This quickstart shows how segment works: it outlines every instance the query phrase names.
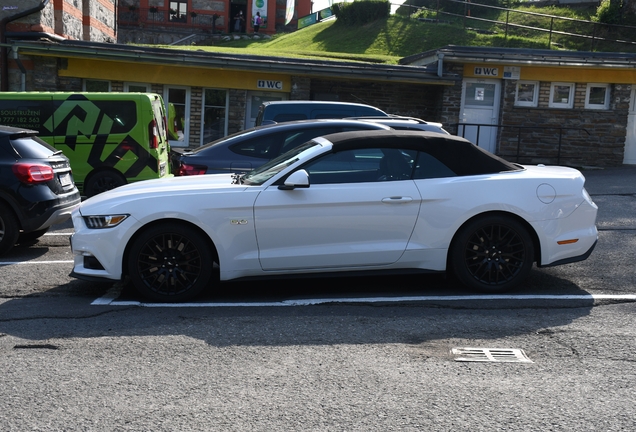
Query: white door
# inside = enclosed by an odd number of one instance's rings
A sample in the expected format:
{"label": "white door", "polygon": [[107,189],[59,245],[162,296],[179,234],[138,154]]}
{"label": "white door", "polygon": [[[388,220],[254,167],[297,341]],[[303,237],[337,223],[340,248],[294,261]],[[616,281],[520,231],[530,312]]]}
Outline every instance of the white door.
{"label": "white door", "polygon": [[[493,153],[496,151],[497,127],[492,127],[487,125],[496,125],[498,121],[500,94],[501,85],[500,81],[480,79],[467,79],[463,80],[463,90],[462,95],[460,125],[458,129],[458,135],[467,139],[482,148]],[[463,122],[467,126],[460,126]]]}
{"label": "white door", "polygon": [[626,139],[624,153],[624,164],[636,164],[636,86],[632,88],[632,89],[627,126]]}
{"label": "white door", "polygon": [[254,214],[260,261],[263,270],[299,270],[387,265],[398,261],[404,252],[414,228],[420,208],[420,193],[413,180],[401,180],[406,172],[412,169],[404,156],[408,151],[398,151],[394,149],[352,149],[330,154],[304,166],[309,175],[311,185],[307,189],[281,190],[276,186],[271,186],[261,193],[256,200]]}

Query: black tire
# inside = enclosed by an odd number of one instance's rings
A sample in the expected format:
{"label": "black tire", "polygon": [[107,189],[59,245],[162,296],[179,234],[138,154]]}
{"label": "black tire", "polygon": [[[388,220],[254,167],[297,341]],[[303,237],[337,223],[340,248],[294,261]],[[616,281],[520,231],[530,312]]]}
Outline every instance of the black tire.
{"label": "black tire", "polygon": [[24,233],[20,233],[17,242],[18,244],[32,242],[38,239],[43,236],[47,231],[48,233],[49,228],[47,226],[47,228],[35,231]]}
{"label": "black tire", "polygon": [[198,295],[211,281],[213,265],[213,255],[208,244],[196,230],[183,224],[173,223],[163,223],[149,228],[135,238],[129,252],[127,262],[130,279],[137,291],[145,297],[156,301],[167,302],[177,302],[191,299]]}
{"label": "black tire", "polygon": [[518,285],[529,273],[534,262],[534,247],[532,239],[526,228],[522,224],[511,218],[503,215],[493,215],[481,217],[469,222],[459,230],[451,247],[450,260],[451,268],[454,274],[461,283],[470,288],[483,292],[503,292],[511,289]]}
{"label": "black tire", "polygon": [[107,171],[100,171],[90,176],[84,185],[83,190],[85,196],[90,197],[126,184],[125,178],[119,172],[109,170]]}
{"label": "black tire", "polygon": [[19,235],[19,227],[17,219],[12,210],[0,204],[0,255],[1,255],[11,250],[16,243]]}

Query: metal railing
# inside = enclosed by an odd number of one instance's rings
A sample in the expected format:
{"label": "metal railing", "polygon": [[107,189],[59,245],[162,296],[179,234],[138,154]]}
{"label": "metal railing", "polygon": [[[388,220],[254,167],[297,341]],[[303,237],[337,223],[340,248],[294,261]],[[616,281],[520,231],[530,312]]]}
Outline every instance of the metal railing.
{"label": "metal railing", "polygon": [[[555,36],[561,36],[569,38],[578,38],[589,42],[589,50],[594,51],[599,42],[614,43],[636,47],[636,27],[616,24],[606,24],[598,22],[551,15],[535,12],[525,11],[482,4],[461,0],[439,0],[435,9],[410,5],[408,2],[402,5],[409,8],[409,15],[412,15],[411,10],[427,10],[436,16],[426,21],[444,22],[441,17],[457,18],[466,29],[469,22],[482,22],[501,27],[504,32],[504,38],[507,39],[516,32],[522,36],[530,32],[548,33],[548,39],[547,46],[551,47]],[[536,22],[545,22],[544,26],[523,24],[519,18],[516,23],[514,18],[520,16],[530,17]],[[505,21],[490,19],[487,15],[500,14],[505,11]],[[451,12],[442,9],[459,9],[452,4],[463,6],[463,13]]]}
{"label": "metal railing", "polygon": [[[482,128],[497,128],[497,141],[499,144],[499,150],[496,154],[508,160],[514,158],[514,162],[521,163],[523,158],[532,159],[538,159],[543,158],[552,163],[561,164],[564,133],[570,131],[583,132],[590,136],[590,132],[584,128],[579,128],[544,125],[540,126],[518,126],[498,124],[456,123],[454,126],[456,134],[465,139],[467,134],[471,137],[476,130],[476,138],[473,143],[480,148],[480,139]],[[542,139],[546,142],[555,142],[556,147],[543,154],[538,153],[536,147],[530,150],[531,144],[527,145],[526,150],[522,152],[525,138]],[[516,148],[514,153],[506,151],[513,146],[509,143],[516,142]],[[567,159],[572,160],[577,157],[574,155],[569,155]],[[544,133],[551,130],[556,132],[552,134]],[[539,136],[534,133],[541,132]],[[580,152],[575,153],[580,157]]]}

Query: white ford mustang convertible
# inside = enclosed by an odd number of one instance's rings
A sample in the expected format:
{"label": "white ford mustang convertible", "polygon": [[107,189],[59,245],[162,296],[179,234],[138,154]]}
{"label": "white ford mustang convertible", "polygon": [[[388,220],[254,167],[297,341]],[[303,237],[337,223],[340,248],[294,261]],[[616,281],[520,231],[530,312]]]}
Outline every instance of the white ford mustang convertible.
{"label": "white ford mustang convertible", "polygon": [[314,273],[394,271],[452,272],[464,285],[483,292],[501,292],[515,287],[531,270],[532,266],[553,266],[587,259],[597,242],[596,216],[597,208],[584,188],[584,178],[579,171],[567,167],[525,166],[510,163],[487,152],[459,137],[426,132],[366,131],[340,133],[314,139],[247,174],[190,176],[139,182],[102,193],[83,202],[73,214],[75,232],[71,240],[74,257],[73,276],[83,279],[116,281],[128,276],[138,292],[151,299],[161,301],[183,301],[215,286],[213,267],[217,264],[221,280],[255,277]]}

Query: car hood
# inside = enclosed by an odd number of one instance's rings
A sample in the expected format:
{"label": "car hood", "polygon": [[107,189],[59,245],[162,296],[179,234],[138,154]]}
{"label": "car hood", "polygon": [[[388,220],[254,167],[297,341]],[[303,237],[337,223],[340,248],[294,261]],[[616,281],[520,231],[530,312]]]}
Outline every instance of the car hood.
{"label": "car hood", "polygon": [[93,208],[106,203],[132,201],[138,199],[157,197],[167,200],[169,196],[182,195],[188,193],[201,193],[215,191],[222,192],[242,190],[246,189],[245,185],[237,184],[233,184],[232,174],[217,174],[213,175],[205,175],[174,177],[161,179],[156,179],[141,181],[126,185],[101,193],[90,198],[83,202],[81,206],[82,209]]}

